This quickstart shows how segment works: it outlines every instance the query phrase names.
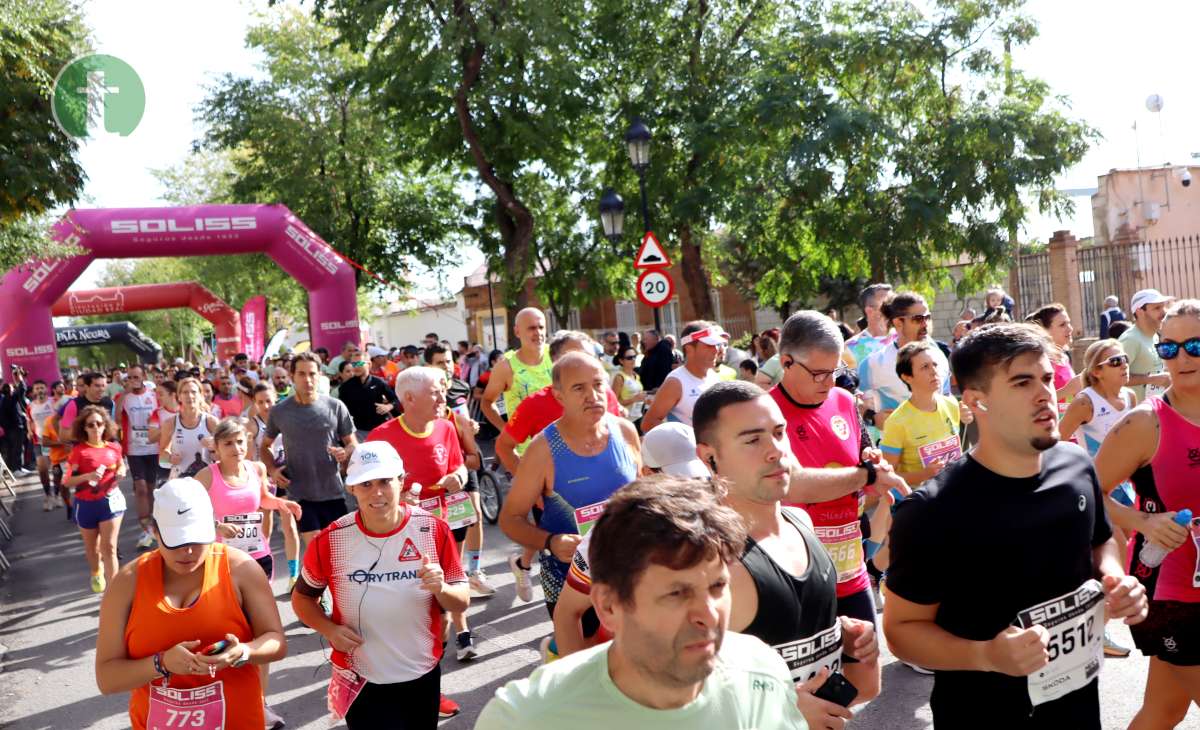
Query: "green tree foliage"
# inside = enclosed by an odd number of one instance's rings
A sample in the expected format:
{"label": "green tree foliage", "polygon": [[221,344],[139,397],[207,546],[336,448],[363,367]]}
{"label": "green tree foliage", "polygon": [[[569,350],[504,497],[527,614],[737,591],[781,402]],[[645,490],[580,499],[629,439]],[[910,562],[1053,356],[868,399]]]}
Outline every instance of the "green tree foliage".
{"label": "green tree foliage", "polygon": [[[224,76],[211,88],[197,113],[207,128],[198,148],[229,153],[234,165],[228,196],[238,202],[284,203],[337,250],[387,279],[404,283],[415,265],[434,266],[445,264],[465,233],[463,199],[452,178],[420,156],[408,153],[396,130],[404,124],[407,111],[382,113],[369,104],[368,91],[355,80],[364,72],[368,59],[344,46],[334,45],[334,31],[294,8],[280,8],[248,32],[247,45],[263,53],[266,80]],[[376,279],[360,275],[359,283],[378,287]]]}

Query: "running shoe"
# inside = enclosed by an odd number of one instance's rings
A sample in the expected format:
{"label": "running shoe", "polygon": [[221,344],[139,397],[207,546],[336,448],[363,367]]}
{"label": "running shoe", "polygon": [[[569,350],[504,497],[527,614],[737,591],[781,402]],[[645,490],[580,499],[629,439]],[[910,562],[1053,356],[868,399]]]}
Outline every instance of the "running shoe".
{"label": "running shoe", "polygon": [[1107,628],[1104,633],[1104,653],[1106,656],[1122,658],[1127,656],[1131,653],[1131,649],[1116,642],[1112,637]]}
{"label": "running shoe", "polygon": [[487,577],[484,571],[481,569],[470,574],[469,579],[469,586],[471,590],[484,597],[492,596],[496,593],[496,589],[487,581]]}
{"label": "running shoe", "polygon": [[98,594],[104,592],[106,585],[105,577],[101,574],[91,575],[91,583],[90,583],[92,592]]}
{"label": "running shoe", "polygon": [[539,645],[539,650],[543,665],[548,664],[556,659],[560,658],[556,650],[557,648],[554,644],[554,636],[547,636],[542,639]]}
{"label": "running shoe", "polygon": [[136,543],[136,548],[140,550],[143,549],[152,549],[155,545],[155,538],[147,531],[143,531]]}
{"label": "running shoe", "polygon": [[458,704],[444,695],[441,694],[439,704],[439,717],[443,719],[452,718],[461,712],[460,708]]}
{"label": "running shoe", "polygon": [[456,640],[458,648],[457,651],[457,659],[460,661],[468,661],[476,658],[478,654],[473,642],[471,633],[469,630],[457,634]]}
{"label": "running shoe", "polygon": [[934,675],[934,671],[912,664],[908,662],[901,662],[917,673],[924,675]]}
{"label": "running shoe", "polygon": [[48,512],[53,509],[52,505],[51,496],[47,494],[43,496],[43,506],[42,508],[44,512]]}
{"label": "running shoe", "polygon": [[531,570],[520,566],[518,562],[520,558],[520,554],[514,554],[509,556],[508,562],[511,571],[514,577],[517,596],[524,602],[528,602],[532,600],[532,591]]}
{"label": "running shoe", "polygon": [[269,706],[264,703],[264,726],[265,730],[279,730],[286,726],[284,719]]}

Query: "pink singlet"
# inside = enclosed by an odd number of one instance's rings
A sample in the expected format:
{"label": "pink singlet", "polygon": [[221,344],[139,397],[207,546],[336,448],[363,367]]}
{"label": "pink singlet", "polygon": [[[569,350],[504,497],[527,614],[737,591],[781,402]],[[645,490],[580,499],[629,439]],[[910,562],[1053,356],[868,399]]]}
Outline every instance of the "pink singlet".
{"label": "pink singlet", "polygon": [[[240,516],[228,521],[243,525],[249,530],[256,527],[257,542],[264,546],[260,549],[251,549],[246,551],[255,559],[270,555],[270,550],[262,539],[261,486],[258,473],[252,463],[246,462],[243,467],[247,482],[246,486],[234,486],[227,483],[222,475],[218,464],[211,465],[212,481],[209,494],[213,507],[215,520],[224,521],[230,516]],[[245,543],[234,539],[223,539],[218,533],[218,541],[242,548]],[[257,514],[257,521],[252,517]],[[238,518],[246,515],[246,519]]]}

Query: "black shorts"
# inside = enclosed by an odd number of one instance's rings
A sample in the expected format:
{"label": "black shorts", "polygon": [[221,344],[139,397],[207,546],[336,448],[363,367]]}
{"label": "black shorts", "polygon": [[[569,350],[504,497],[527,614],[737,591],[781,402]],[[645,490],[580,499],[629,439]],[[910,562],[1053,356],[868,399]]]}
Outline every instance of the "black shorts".
{"label": "black shorts", "polygon": [[[596,635],[601,626],[601,623],[593,607],[589,607],[582,615],[580,619],[582,634],[585,638],[589,639]],[[552,603],[546,602],[546,606],[553,623],[554,613],[557,602]]]}
{"label": "black shorts", "polygon": [[320,501],[300,500],[298,502],[302,510],[302,514],[298,524],[298,529],[301,533],[319,531],[349,512],[346,502],[344,498]]}
{"label": "black shorts", "polygon": [[272,554],[268,553],[267,555],[255,559],[256,561],[264,571],[269,581],[273,578],[273,567],[274,563]]}
{"label": "black shorts", "polygon": [[1200,603],[1151,600],[1147,620],[1129,627],[1136,646],[1146,656],[1155,657],[1169,664],[1177,666],[1200,666]]}
{"label": "black shorts", "polygon": [[376,730],[381,727],[396,730],[436,730],[439,721],[438,711],[440,699],[440,665],[436,665],[429,673],[411,681],[391,684],[376,684],[368,682],[351,706],[345,718],[348,730]]}
{"label": "black shorts", "polygon": [[471,493],[479,493],[479,482],[477,472],[469,469],[467,481],[464,487],[464,491]]}
{"label": "black shorts", "polygon": [[152,488],[157,486],[161,471],[159,464],[159,454],[149,455],[127,455],[130,476],[133,481],[143,481]]}

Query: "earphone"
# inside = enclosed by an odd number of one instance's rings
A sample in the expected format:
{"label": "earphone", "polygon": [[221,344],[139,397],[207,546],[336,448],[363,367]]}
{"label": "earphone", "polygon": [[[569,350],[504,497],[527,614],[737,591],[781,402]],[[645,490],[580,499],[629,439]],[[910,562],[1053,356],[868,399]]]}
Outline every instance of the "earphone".
{"label": "earphone", "polygon": [[717,472],[717,467],[714,456],[710,455],[708,459],[708,463],[715,474],[716,470]]}
{"label": "earphone", "polygon": [[977,409],[986,413],[988,410],[985,404],[981,401],[977,401],[976,406]]}

